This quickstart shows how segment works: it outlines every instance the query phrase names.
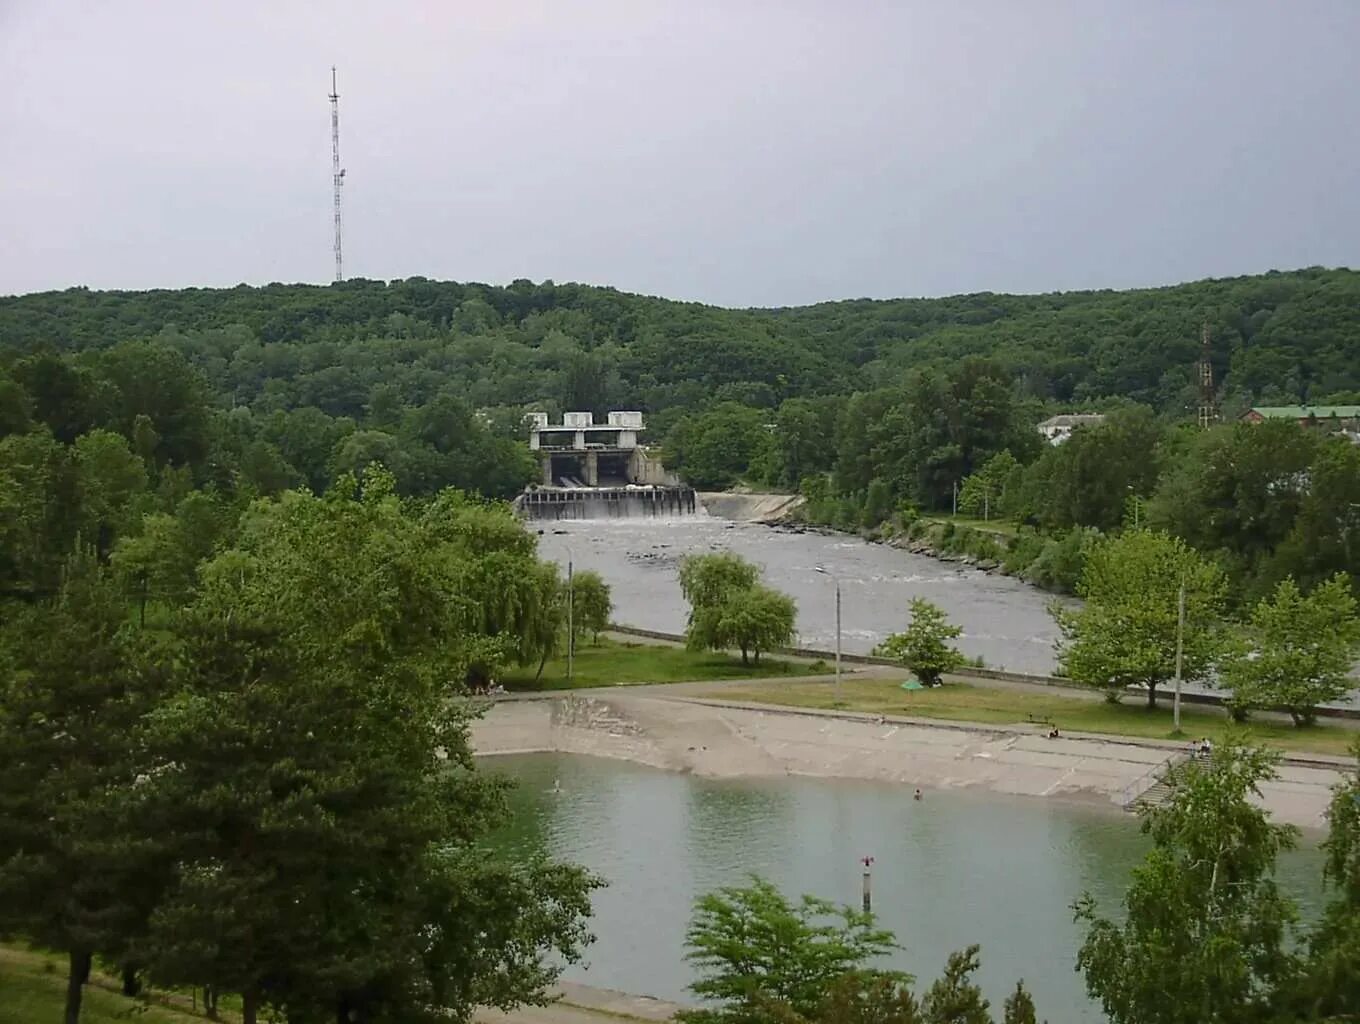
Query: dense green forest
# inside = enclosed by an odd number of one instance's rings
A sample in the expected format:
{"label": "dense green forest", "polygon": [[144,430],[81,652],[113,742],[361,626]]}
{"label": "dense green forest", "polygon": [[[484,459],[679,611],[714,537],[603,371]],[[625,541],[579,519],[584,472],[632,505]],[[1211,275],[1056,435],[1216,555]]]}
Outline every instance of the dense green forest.
{"label": "dense green forest", "polygon": [[[1357,455],[1342,443],[1282,430],[1185,429],[1197,400],[1193,379],[1201,326],[1208,324],[1225,421],[1251,403],[1349,401],[1360,395],[1360,272],[1310,269],[1144,290],[839,302],[786,310],[726,310],[584,286],[518,281],[505,288],[424,280],[134,292],[74,290],[0,299],[0,498],[7,506],[0,569],[8,587],[36,578],[32,551],[46,550],[47,576],[78,533],[110,552],[119,535],[140,532],[144,512],[171,515],[194,490],[227,504],[305,484],[319,494],[338,477],[379,461],[394,473],[399,494],[428,495],[450,486],[508,498],[537,475],[523,444],[522,415],[527,410],[641,408],[670,465],[700,487],[723,487],[740,480],[807,493],[812,519],[855,530],[952,507],[956,495],[1068,545],[1035,560],[1064,566],[1030,573],[1038,582],[1070,587],[1087,530],[1116,530],[1133,508],[1205,550],[1222,556],[1237,581],[1262,593],[1286,574],[1314,580],[1356,565],[1351,542]],[[1105,426],[1048,451],[1032,428],[1046,414],[1080,409],[1118,412]]]}

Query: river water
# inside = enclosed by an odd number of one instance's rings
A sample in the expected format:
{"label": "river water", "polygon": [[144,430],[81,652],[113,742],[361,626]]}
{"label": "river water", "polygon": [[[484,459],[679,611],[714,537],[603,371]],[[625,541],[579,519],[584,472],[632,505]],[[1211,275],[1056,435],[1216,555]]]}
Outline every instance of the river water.
{"label": "river water", "polygon": [[[1131,870],[1147,849],[1134,818],[1112,808],[956,790],[931,791],[919,803],[900,785],[797,777],[753,780],[711,780],[615,761],[571,755],[527,755],[490,758],[483,765],[520,781],[512,796],[513,822],[496,840],[505,856],[543,855],[584,865],[607,879],[608,887],[594,895],[596,941],[585,964],[568,969],[569,979],[688,1003],[692,974],[684,959],[684,934],[695,898],[720,886],[744,884],[753,872],[767,878],[792,897],[807,892],[842,904],[859,904],[862,856],[872,856],[874,910],[903,946],[891,962],[927,983],[939,974],[948,953],[976,942],[982,946],[979,982],[997,1010],[1019,977],[1034,992],[1041,1019],[1066,1022],[1103,1020],[1073,968],[1082,933],[1072,920],[1071,903],[1082,891],[1092,891],[1105,913],[1116,914]],[[1284,889],[1301,899],[1305,918],[1315,917],[1321,902],[1319,853],[1312,841],[1282,860],[1279,875]]]}
{"label": "river water", "polygon": [[842,595],[842,644],[846,652],[867,653],[883,638],[906,627],[910,598],[925,597],[939,605],[964,632],[957,646],[969,656],[981,656],[988,667],[1045,675],[1053,671],[1056,627],[1047,609],[1053,597],[1019,581],[846,536],[796,533],[698,515],[669,518],[592,519],[529,525],[542,531],[540,552],[565,566],[569,551],[576,568],[597,570],[612,587],[615,622],[675,633],[684,631],[687,608],[678,585],[678,561],[683,555],[728,549],[762,566],[765,583],[795,598],[798,608],[797,628],[802,645],[831,650],[835,641],[835,588],[832,579],[815,571],[820,565],[840,579]]}

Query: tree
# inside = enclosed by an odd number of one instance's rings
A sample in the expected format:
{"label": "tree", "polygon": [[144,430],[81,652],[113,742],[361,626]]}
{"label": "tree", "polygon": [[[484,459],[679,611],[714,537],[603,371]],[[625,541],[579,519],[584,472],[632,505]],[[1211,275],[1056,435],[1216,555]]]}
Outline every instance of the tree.
{"label": "tree", "polygon": [[875,655],[896,659],[908,668],[927,686],[941,685],[943,675],[965,663],[964,655],[947,642],[962,635],[961,628],[951,624],[942,609],[924,598],[913,598],[909,606],[911,619],[905,632],[890,635],[875,648]]}
{"label": "tree", "polygon": [[1016,990],[1005,1000],[1003,1024],[1038,1024],[1036,1008],[1032,998],[1021,982],[1017,982]]}
{"label": "tree", "polygon": [[[184,688],[154,709],[139,732],[149,756],[139,793],[141,822],[172,842],[174,871],[150,919],[145,948],[150,977],[166,984],[198,984],[241,993],[246,1024],[270,1008],[300,1020],[467,1020],[475,1004],[512,1005],[544,998],[543,989],[580,952],[593,877],[569,866],[489,864],[478,843],[504,812],[503,785],[476,773],[467,736],[469,705],[448,688],[486,648],[485,617],[460,570],[478,541],[509,530],[501,521],[472,515],[460,495],[414,510],[395,498],[391,475],[373,466],[362,488],[346,477],[324,499],[294,492],[256,504],[235,543],[201,566],[197,593],[175,625],[183,646]],[[533,540],[523,536],[517,549],[532,552]]]}
{"label": "tree", "polygon": [[712,554],[684,556],[679,566],[679,581],[683,595],[691,607],[691,623],[696,609],[717,604],[730,592],[749,588],[759,581],[759,568],[732,552],[724,551]]}
{"label": "tree", "polygon": [[1063,443],[1049,448],[1026,470],[1021,502],[1047,529],[1089,526],[1112,532],[1120,526],[1128,494],[1150,494],[1158,479],[1158,451],[1166,430],[1147,407],[1133,407],[1111,413],[1104,422],[1077,430]]}
{"label": "tree", "polygon": [[760,584],[755,584],[745,588],[728,592],[717,604],[705,606],[694,613],[687,636],[690,647],[694,649],[726,650],[735,648],[741,651],[743,665],[759,662],[761,653],[790,643],[794,636],[796,617],[796,603],[786,595]]}
{"label": "tree", "polygon": [[692,1024],[741,1024],[772,1019],[772,1007],[782,1007],[806,1019],[815,1021],[830,986],[852,972],[901,982],[909,979],[898,972],[875,971],[867,967],[868,962],[897,948],[891,933],[877,928],[872,915],[805,895],[798,903],[791,903],[770,883],[755,877],[749,887],[727,887],[699,898],[686,936],[687,956],[700,977],[690,988],[699,998],[716,1003],[716,1008],[686,1011],[682,1018]]}
{"label": "tree", "polygon": [[81,536],[95,547],[101,557],[107,555],[116,537],[131,525],[133,501],[145,491],[147,480],[146,468],[122,436],[106,430],[95,430],[78,438],[73,447],[74,464],[80,513]]}
{"label": "tree", "polygon": [[778,456],[769,427],[769,414],[765,411],[726,401],[701,414],[683,419],[669,433],[666,440],[667,462],[698,489],[717,490],[732,486],[753,464],[778,463]]}
{"label": "tree", "polygon": [[963,951],[953,953],[948,957],[944,974],[930,986],[922,1000],[922,1009],[925,1020],[935,1024],[990,1024],[989,1005],[971,976],[978,968],[979,945],[972,945]]}
{"label": "tree", "polygon": [[48,592],[56,588],[63,559],[70,551],[76,530],[75,478],[68,451],[44,431],[0,438],[0,586],[11,593],[34,594]]}
{"label": "tree", "polygon": [[1078,610],[1059,605],[1052,609],[1062,634],[1058,647],[1059,666],[1072,680],[1106,690],[1108,699],[1117,700],[1126,687],[1135,685],[1147,688],[1149,709],[1155,708],[1157,687],[1173,677],[1175,671],[1178,624],[1178,594],[1185,587],[1186,609],[1183,637],[1183,679],[1204,679],[1217,656],[1220,645],[1217,625],[1227,588],[1222,570],[1186,546],[1182,541],[1159,532],[1128,531],[1104,542],[1088,554],[1078,589],[1086,604]]}
{"label": "tree", "polygon": [[9,624],[8,643],[17,664],[0,682],[0,852],[0,932],[18,934],[40,946],[68,954],[68,978],[65,1021],[76,1024],[93,955],[125,948],[129,934],[140,929],[153,888],[143,876],[130,885],[145,846],[154,846],[158,837],[141,831],[130,792],[139,773],[132,728],[158,695],[139,642],[127,629],[123,599],[89,549],[81,549],[67,561],[57,595],[30,608]]}
{"label": "tree", "polygon": [[609,627],[613,607],[609,587],[599,573],[587,570],[574,573],[572,583],[573,620],[578,636],[590,633],[596,638]]}
{"label": "tree", "polygon": [[682,560],[679,574],[682,591],[690,605],[686,634],[688,647],[695,650],[740,648],[744,665],[753,652],[757,663],[761,652],[787,643],[793,638],[797,609],[791,598],[758,583],[758,568],[730,551],[712,554],[686,557]]}
{"label": "tree", "polygon": [[1248,626],[1220,667],[1223,684],[1231,689],[1233,707],[1245,710],[1269,708],[1287,709],[1297,726],[1314,723],[1317,705],[1343,698],[1351,688],[1350,670],[1360,649],[1360,619],[1348,579],[1339,573],[1304,596],[1291,578],[1280,583],[1270,599],[1261,601],[1253,608]]}
{"label": "tree", "polygon": [[1336,786],[1328,811],[1328,836],[1321,846],[1324,854],[1323,880],[1333,893],[1309,938],[1307,963],[1289,1005],[1297,1019],[1342,1021],[1360,1018],[1360,992],[1354,981],[1360,974],[1360,741],[1351,746],[1357,765],[1350,775]]}
{"label": "tree", "polygon": [[[688,957],[700,975],[690,990],[715,1006],[681,1012],[680,1019],[691,1024],[991,1024],[987,1001],[971,977],[978,967],[978,946],[950,955],[943,976],[934,982],[919,1003],[911,991],[912,977],[902,972],[875,966],[873,962],[899,948],[891,932],[877,928],[873,915],[805,895],[796,904],[788,900],[770,883],[754,877],[750,886],[724,888],[699,898],[687,935]],[[1033,1002],[1021,983],[1006,1004],[1006,1024],[1033,1024]]]}
{"label": "tree", "polygon": [[1007,448],[995,455],[965,480],[959,495],[959,508],[971,515],[989,518],[1002,514],[1006,511],[1005,498],[1007,485],[1011,482],[1019,463]]}
{"label": "tree", "polygon": [[1208,763],[1193,761],[1178,770],[1169,802],[1145,811],[1142,827],[1154,846],[1137,868],[1123,900],[1123,923],[1102,917],[1089,893],[1075,903],[1076,918],[1088,929],[1076,962],[1090,995],[1099,1001],[1112,1024],[1233,1024],[1274,1019],[1272,1006],[1291,983],[1297,965],[1289,946],[1289,930],[1297,915],[1293,903],[1278,891],[1273,875],[1277,854],[1295,845],[1296,829],[1271,823],[1269,815],[1252,801],[1260,783],[1274,777],[1274,756],[1230,742],[1220,744]]}

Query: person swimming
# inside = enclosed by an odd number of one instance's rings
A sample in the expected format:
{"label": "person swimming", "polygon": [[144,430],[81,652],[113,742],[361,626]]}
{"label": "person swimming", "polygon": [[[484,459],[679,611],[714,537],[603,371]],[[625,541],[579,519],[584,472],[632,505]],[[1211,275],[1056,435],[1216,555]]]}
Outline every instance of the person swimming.
{"label": "person swimming", "polygon": [[913,799],[918,801],[922,799],[922,791],[918,786],[914,792]]}

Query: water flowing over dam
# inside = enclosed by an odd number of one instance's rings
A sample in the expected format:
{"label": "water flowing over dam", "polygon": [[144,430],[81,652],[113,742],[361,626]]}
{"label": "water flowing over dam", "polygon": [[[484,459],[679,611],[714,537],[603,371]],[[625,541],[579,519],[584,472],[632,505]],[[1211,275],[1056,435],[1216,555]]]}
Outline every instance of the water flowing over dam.
{"label": "water flowing over dam", "polygon": [[628,485],[616,487],[541,487],[528,489],[515,500],[514,506],[520,515],[531,520],[543,520],[662,517],[702,514],[703,510],[692,487],[680,485],[639,486]]}

